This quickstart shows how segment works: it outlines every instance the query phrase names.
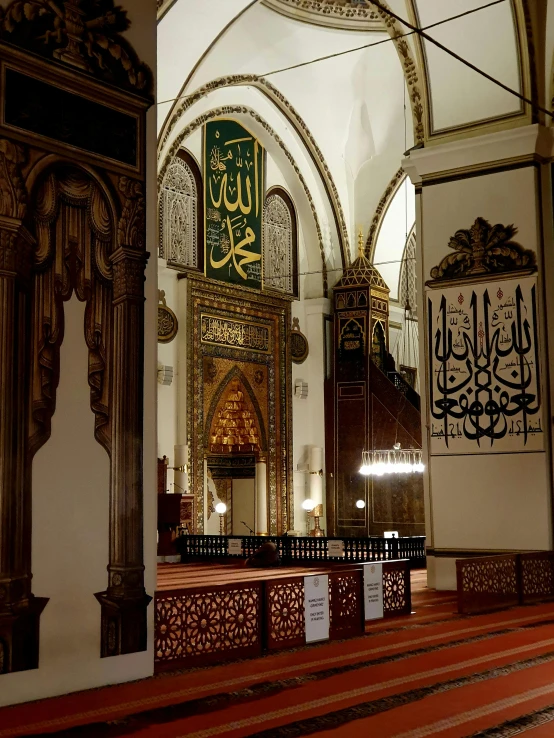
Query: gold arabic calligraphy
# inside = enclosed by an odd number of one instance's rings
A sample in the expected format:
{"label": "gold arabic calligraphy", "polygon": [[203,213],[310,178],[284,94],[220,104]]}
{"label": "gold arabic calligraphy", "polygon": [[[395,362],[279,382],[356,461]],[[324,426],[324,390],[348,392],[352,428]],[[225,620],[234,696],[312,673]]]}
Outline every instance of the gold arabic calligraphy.
{"label": "gold arabic calligraphy", "polygon": [[[211,226],[209,243],[210,249],[210,265],[216,271],[232,263],[242,279],[255,278],[261,275],[260,264],[245,271],[246,266],[261,261],[261,254],[251,247],[256,243],[256,235],[246,216],[260,217],[260,200],[259,191],[260,175],[259,168],[260,148],[257,140],[251,136],[228,140],[223,143],[224,153],[217,143],[210,150],[210,170],[208,190],[212,208],[219,212],[223,205],[226,212],[220,222],[219,233]],[[221,251],[223,255],[220,259],[214,253],[214,249]],[[234,165],[229,172],[227,161]],[[237,210],[240,214],[232,216]]]}

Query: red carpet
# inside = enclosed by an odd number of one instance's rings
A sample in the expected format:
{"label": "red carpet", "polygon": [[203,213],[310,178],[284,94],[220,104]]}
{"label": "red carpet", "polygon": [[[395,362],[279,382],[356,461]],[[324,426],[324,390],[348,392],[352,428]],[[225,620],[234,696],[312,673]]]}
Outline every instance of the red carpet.
{"label": "red carpet", "polygon": [[530,738],[554,737],[554,605],[543,604],[473,617],[457,616],[454,593],[433,593],[425,589],[422,573],[413,573],[413,616],[372,623],[364,637],[312,646],[259,659],[157,677],[125,685],[104,688],[0,710],[0,737],[48,734],[97,738],[132,735],[154,738],[203,738],[208,736],[281,738],[306,735],[397,738],[468,738],[501,738],[523,733]]}

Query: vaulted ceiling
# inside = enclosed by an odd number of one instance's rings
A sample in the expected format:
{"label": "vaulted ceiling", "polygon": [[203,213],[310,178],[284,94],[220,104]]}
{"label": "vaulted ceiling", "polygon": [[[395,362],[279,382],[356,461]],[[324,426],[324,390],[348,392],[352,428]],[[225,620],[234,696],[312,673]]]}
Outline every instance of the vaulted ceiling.
{"label": "vaulted ceiling", "polygon": [[[516,92],[541,99],[550,94],[550,64],[554,34],[552,13],[546,18],[547,0],[533,0],[526,15],[527,0],[406,0],[389,0],[380,8],[371,3],[348,0],[214,0],[206,4],[195,0],[163,0],[158,31],[158,101],[161,166],[181,133],[201,116],[228,105],[251,122],[283,171],[284,180],[291,183],[300,176],[304,183],[296,187],[299,201],[311,193],[302,210],[309,221],[315,207],[322,235],[318,236],[330,269],[339,267],[354,256],[359,226],[367,234],[380,199],[399,167],[403,153],[414,144],[424,145],[532,122],[529,106],[427,40],[411,33],[407,24],[425,29],[432,38]],[[547,28],[542,55],[535,40],[535,58],[529,51],[529,36],[534,22],[537,29]],[[321,258],[314,229],[314,238],[305,238],[307,250],[313,249],[312,262]],[[332,55],[316,63],[294,66]],[[387,8],[405,23],[387,14]]]}

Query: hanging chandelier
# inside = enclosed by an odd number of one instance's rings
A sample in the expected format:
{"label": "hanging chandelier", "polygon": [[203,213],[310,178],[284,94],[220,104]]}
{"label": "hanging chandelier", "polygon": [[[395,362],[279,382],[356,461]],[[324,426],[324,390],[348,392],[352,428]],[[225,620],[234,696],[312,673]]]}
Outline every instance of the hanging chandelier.
{"label": "hanging chandelier", "polygon": [[359,470],[361,474],[375,476],[382,476],[388,474],[399,474],[422,473],[425,467],[422,461],[422,453],[421,449],[402,449],[400,443],[395,443],[391,450],[362,451],[362,464]]}

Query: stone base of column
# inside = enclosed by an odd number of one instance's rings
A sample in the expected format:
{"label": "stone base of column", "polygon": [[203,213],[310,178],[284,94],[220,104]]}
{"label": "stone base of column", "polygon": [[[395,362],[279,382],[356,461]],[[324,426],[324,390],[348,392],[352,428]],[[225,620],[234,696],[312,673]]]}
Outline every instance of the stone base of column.
{"label": "stone base of column", "polygon": [[32,597],[23,604],[13,606],[10,610],[0,611],[0,674],[24,671],[38,668],[39,662],[39,631],[40,617],[50,598]]}
{"label": "stone base of column", "polygon": [[110,597],[106,592],[94,594],[101,606],[101,658],[145,651],[147,647],[147,607],[153,598],[145,593],[141,597],[125,598]]}

